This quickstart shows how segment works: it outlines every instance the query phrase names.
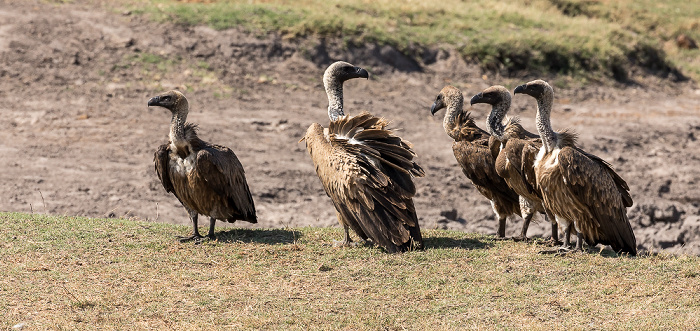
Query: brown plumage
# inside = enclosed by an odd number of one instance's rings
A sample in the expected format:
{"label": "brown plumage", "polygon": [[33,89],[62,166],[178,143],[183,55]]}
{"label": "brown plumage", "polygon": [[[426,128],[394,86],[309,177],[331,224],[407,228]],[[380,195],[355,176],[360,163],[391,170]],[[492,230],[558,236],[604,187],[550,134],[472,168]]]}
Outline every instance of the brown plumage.
{"label": "brown plumage", "polygon": [[184,95],[177,91],[170,91],[149,99],[148,106],[161,106],[172,112],[169,142],[160,146],[154,155],[155,169],[165,190],[174,194],[186,209],[193,223],[193,235],[182,240],[201,239],[197,225],[198,213],[210,217],[210,223],[208,237],[213,240],[216,219],[231,222],[239,220],[257,223],[254,203],[247,184],[243,168],[236,156],[229,148],[205,142],[198,138],[195,124],[185,123],[189,109],[188,102]]}
{"label": "brown plumage", "polygon": [[496,173],[520,196],[520,208],[524,221],[521,233],[515,240],[525,240],[529,224],[535,212],[540,212],[552,223],[551,235],[553,244],[559,244],[557,224],[553,216],[547,212],[543,205],[541,193],[537,187],[534,169],[534,163],[538,152],[542,145],[540,137],[524,129],[520,124],[518,118],[510,118],[504,126],[503,121],[511,106],[511,95],[505,87],[496,85],[488,88],[472,97],[470,104],[482,103],[491,104],[492,108],[487,121],[491,135],[496,139],[492,140],[497,145],[490,148],[494,154]]}
{"label": "brown plumage", "polygon": [[565,232],[564,241],[565,249],[568,249],[570,228],[572,222],[578,232],[576,250],[582,249],[582,238],[590,245],[601,244],[609,245],[617,252],[625,252],[636,256],[636,240],[626,213],[626,208],[632,206],[633,202],[627,184],[612,168],[608,163],[596,156],[585,152],[576,146],[576,135],[569,132],[554,132],[551,127],[550,116],[553,100],[553,88],[543,80],[536,80],[517,87],[514,92],[527,94],[537,99],[537,126],[543,145],[539,152],[534,165],[537,184],[541,190],[545,207],[555,215],[557,222]]}
{"label": "brown plumage", "polygon": [[415,155],[409,142],[403,140],[388,129],[386,120],[364,112],[356,116],[345,116],[343,110],[342,91],[343,81],[354,78],[368,78],[368,71],[345,62],[337,62],[328,67],[324,75],[324,83],[329,101],[328,113],[331,120],[329,127],[325,130],[318,122],[311,125],[303,138],[325,191],[335,206],[339,222],[345,229],[344,245],[350,244],[349,227],[364,240],[369,239],[391,253],[423,248],[423,242],[412,198],[416,191],[412,178],[424,176],[423,169],[413,161]]}
{"label": "brown plumage", "polygon": [[460,90],[452,86],[446,86],[440,92],[431,108],[431,114],[435,114],[440,109],[447,108],[443,123],[444,130],[450,137],[454,139],[453,152],[465,176],[470,179],[479,192],[490,201],[499,222],[497,236],[501,238],[505,237],[505,226],[507,217],[514,214],[520,215],[520,210],[518,196],[496,172],[493,156],[494,152],[489,148],[495,146],[494,139],[485,131],[476,126],[469,113],[463,111],[463,96]]}

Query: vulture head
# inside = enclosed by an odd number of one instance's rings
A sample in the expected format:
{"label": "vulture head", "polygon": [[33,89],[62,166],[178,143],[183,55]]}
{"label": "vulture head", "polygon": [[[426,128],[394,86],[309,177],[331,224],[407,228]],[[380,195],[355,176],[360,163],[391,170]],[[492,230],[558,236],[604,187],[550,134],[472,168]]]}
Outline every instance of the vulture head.
{"label": "vulture head", "polygon": [[327,85],[332,85],[332,83],[341,83],[354,78],[369,78],[369,73],[365,69],[358,67],[354,66],[349,63],[341,61],[337,61],[329,66],[326,70],[324,74],[324,83]]}
{"label": "vulture head", "polygon": [[470,101],[471,105],[482,103],[492,105],[492,108],[487,119],[487,126],[490,133],[495,136],[501,139],[504,132],[504,126],[502,123],[507,112],[509,111],[511,103],[511,94],[505,87],[498,85],[494,85],[473,96]]}
{"label": "vulture head", "polygon": [[479,103],[483,103],[488,104],[495,106],[506,106],[507,109],[510,106],[511,96],[509,92],[505,87],[498,85],[492,86],[479,93],[475,95],[471,98],[470,103],[472,105]]}
{"label": "vulture head", "polygon": [[514,95],[520,93],[530,95],[536,99],[540,99],[547,95],[553,96],[553,90],[551,86],[546,82],[542,80],[535,80],[516,87],[514,91]]}
{"label": "vulture head", "polygon": [[461,112],[461,105],[463,102],[463,96],[460,90],[454,86],[448,85],[441,90],[437,96],[435,101],[431,107],[430,111],[433,116],[437,111],[443,108],[448,107],[452,105],[458,106]]}
{"label": "vulture head", "polygon": [[184,111],[185,113],[188,109],[188,102],[185,96],[180,92],[175,90],[171,90],[151,98],[148,102],[148,106],[159,106],[170,110],[173,114]]}

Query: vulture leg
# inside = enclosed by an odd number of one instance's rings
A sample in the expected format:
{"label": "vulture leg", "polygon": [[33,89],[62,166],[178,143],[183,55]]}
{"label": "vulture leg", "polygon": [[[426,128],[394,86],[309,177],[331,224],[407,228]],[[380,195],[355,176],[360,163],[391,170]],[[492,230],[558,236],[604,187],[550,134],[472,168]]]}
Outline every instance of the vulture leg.
{"label": "vulture leg", "polygon": [[[583,234],[577,231],[577,240],[575,248],[571,249],[568,245],[566,246],[562,246],[559,250],[559,252],[555,255],[559,256],[562,256],[576,252],[583,252],[582,246],[583,240]],[[565,245],[567,243],[566,242],[570,242],[569,237],[569,236],[571,232],[571,227],[569,227],[567,233],[565,237]]]}
{"label": "vulture leg", "polygon": [[570,224],[567,224],[567,225],[564,230],[564,241],[562,247],[561,245],[561,249],[565,250],[569,250],[570,248],[570,238],[572,230],[572,228]]}
{"label": "vulture leg", "polygon": [[555,220],[555,217],[548,212],[547,211],[544,215],[545,219],[546,222],[550,222],[551,224],[551,238],[543,243],[545,244],[545,245],[550,247],[559,246],[563,244],[559,239],[558,226],[558,225]]}
{"label": "vulture leg", "polygon": [[564,241],[562,245],[557,250],[551,251],[540,251],[539,254],[555,254],[561,256],[566,254],[572,251],[570,247],[570,237],[572,229],[572,224],[565,220],[562,222],[564,235]]}
{"label": "vulture leg", "polygon": [[181,242],[185,242],[193,240],[199,240],[203,238],[199,233],[198,228],[198,213],[195,211],[187,209],[188,212],[193,224],[193,235],[189,237],[182,237],[178,240]]}
{"label": "vulture leg", "polygon": [[207,237],[212,240],[215,240],[216,238],[215,234],[214,234],[216,219],[212,217],[210,217],[209,233],[208,233]]}
{"label": "vulture leg", "polygon": [[[576,249],[571,250],[570,243],[570,236],[573,228],[571,223],[567,223],[566,226],[565,231],[564,244],[560,247],[558,251],[557,256],[563,256],[576,251]],[[581,235],[577,230],[577,237]],[[578,239],[577,241],[577,248],[580,241]]]}
{"label": "vulture leg", "polygon": [[527,231],[528,228],[531,220],[534,215],[533,213],[529,213],[525,215],[524,220],[524,221],[520,235],[513,237],[514,242],[515,241],[527,241],[528,239],[526,235]]}
{"label": "vulture leg", "polygon": [[499,223],[497,235],[497,239],[505,239],[505,235],[506,221],[507,217],[499,215],[498,214],[499,219],[498,221]]}
{"label": "vulture leg", "polygon": [[353,246],[353,243],[349,233],[349,226],[345,225],[344,226],[345,237],[343,241],[338,241],[334,240],[333,243],[335,247],[346,247]]}
{"label": "vulture leg", "polygon": [[527,231],[530,224],[531,220],[534,215],[535,211],[533,204],[528,200],[521,196],[519,198],[519,203],[520,207],[521,215],[524,221],[520,235],[513,237],[513,241],[528,241],[527,235]]}
{"label": "vulture leg", "polygon": [[579,251],[583,252],[583,246],[582,248],[583,242],[583,237],[582,233],[578,232],[577,233],[577,240],[576,245],[574,249],[574,251]]}

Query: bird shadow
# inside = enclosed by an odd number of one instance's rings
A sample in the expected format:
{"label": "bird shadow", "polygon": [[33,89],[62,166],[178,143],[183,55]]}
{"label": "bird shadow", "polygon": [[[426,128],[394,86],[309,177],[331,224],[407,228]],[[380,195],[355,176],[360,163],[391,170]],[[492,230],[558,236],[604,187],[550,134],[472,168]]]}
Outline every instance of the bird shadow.
{"label": "bird shadow", "polygon": [[488,249],[494,246],[494,243],[489,241],[488,239],[477,239],[471,238],[457,239],[449,237],[428,237],[423,240],[425,249],[442,248],[461,248],[467,250],[484,249]]}
{"label": "bird shadow", "polygon": [[302,236],[302,232],[291,229],[245,229],[238,228],[216,232],[216,240],[221,243],[232,243],[236,242],[241,243],[282,244],[291,244],[296,242]]}

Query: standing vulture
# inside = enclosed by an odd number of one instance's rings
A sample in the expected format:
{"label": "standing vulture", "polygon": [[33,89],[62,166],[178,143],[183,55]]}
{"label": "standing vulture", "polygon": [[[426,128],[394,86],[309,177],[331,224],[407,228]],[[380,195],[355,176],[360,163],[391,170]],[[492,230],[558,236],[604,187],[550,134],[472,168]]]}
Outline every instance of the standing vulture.
{"label": "standing vulture", "polygon": [[310,126],[301,141],[306,141],[306,146],[325,191],[335,206],[339,223],[344,227],[345,233],[344,245],[350,245],[349,227],[363,240],[369,239],[391,253],[423,248],[423,242],[412,198],[416,190],[411,176],[420,177],[424,175],[423,169],[412,160],[415,156],[410,143],[393,134],[387,127],[388,121],[365,112],[355,116],[345,116],[343,109],[343,82],[353,78],[369,78],[367,70],[342,62],[335,62],[326,69],[323,80],[329,102],[328,113],[331,122],[326,130],[317,122]]}
{"label": "standing vulture", "polygon": [[243,167],[234,153],[227,147],[208,143],[198,138],[195,124],[185,122],[189,109],[188,102],[184,95],[177,91],[170,91],[154,97],[148,101],[148,106],[160,106],[172,111],[172,116],[168,143],[160,146],[154,155],[155,169],[165,190],[174,194],[186,209],[193,223],[193,236],[181,239],[183,241],[204,239],[198,232],[198,214],[209,216],[210,220],[208,237],[213,240],[216,219],[234,223],[237,219],[257,224],[255,207],[247,184]]}
{"label": "standing vulture", "polygon": [[520,215],[519,199],[517,195],[496,172],[494,161],[490,147],[496,144],[489,143],[493,138],[485,131],[476,126],[469,113],[463,111],[463,96],[460,90],[453,86],[446,86],[440,92],[431,108],[431,114],[433,115],[442,108],[447,108],[443,122],[444,131],[455,141],[452,146],[455,157],[466,177],[470,179],[479,192],[490,201],[499,222],[497,234],[498,238],[505,238],[506,217],[515,214]]}
{"label": "standing vulture", "polygon": [[636,256],[636,240],[626,213],[626,208],[633,204],[627,183],[612,169],[611,165],[594,155],[587,153],[576,146],[576,135],[569,132],[554,132],[551,127],[550,116],[553,100],[553,88],[543,80],[536,80],[517,87],[513,92],[530,95],[537,100],[537,109],[536,122],[538,131],[542,139],[542,146],[538,154],[534,165],[537,184],[541,190],[545,207],[554,214],[557,222],[565,232],[563,249],[568,251],[570,227],[572,222],[578,232],[576,250],[582,250],[582,238],[591,246],[599,243],[609,245],[617,252],[625,252]]}
{"label": "standing vulture", "polygon": [[520,196],[521,208],[524,222],[521,233],[515,240],[527,240],[527,229],[535,211],[544,214],[552,223],[551,236],[553,244],[558,245],[558,233],[557,224],[552,215],[547,212],[543,205],[541,193],[537,187],[534,169],[534,164],[537,153],[542,144],[538,136],[524,129],[519,123],[519,118],[510,118],[505,125],[503,121],[511,105],[511,94],[505,87],[496,85],[488,88],[472,97],[471,104],[481,103],[490,104],[492,108],[487,121],[490,133],[495,139],[496,146],[491,148],[494,153],[496,173]]}

